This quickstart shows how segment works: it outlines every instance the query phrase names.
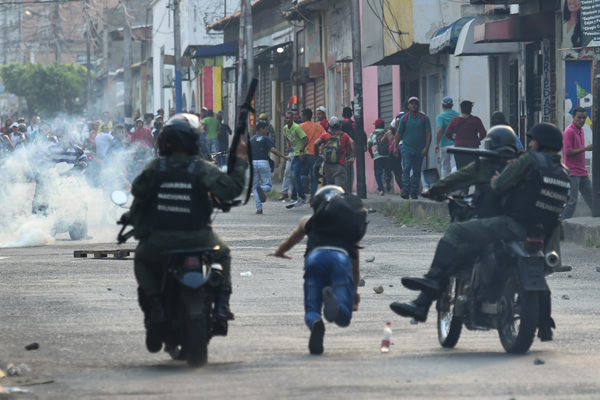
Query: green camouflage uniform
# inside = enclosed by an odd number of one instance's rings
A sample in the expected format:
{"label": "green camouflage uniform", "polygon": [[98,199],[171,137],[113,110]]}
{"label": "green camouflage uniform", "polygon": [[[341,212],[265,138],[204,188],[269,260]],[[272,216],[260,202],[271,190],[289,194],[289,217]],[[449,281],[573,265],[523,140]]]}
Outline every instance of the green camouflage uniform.
{"label": "green camouflage uniform", "polygon": [[[153,230],[152,225],[152,218],[151,203],[154,196],[153,190],[159,166],[157,160],[153,160],[147,166],[143,172],[134,180],[131,191],[134,198],[130,213],[131,220],[135,231],[135,237],[140,240],[135,254],[134,265],[135,275],[139,285],[146,295],[152,295],[160,293],[160,286],[162,274],[163,259],[160,254],[167,249],[220,246],[221,249],[214,260],[223,266],[223,280],[222,289],[227,290],[231,288],[231,281],[230,270],[231,260],[229,248],[213,230],[210,224],[197,230],[180,231],[176,230]],[[237,158],[231,175],[225,174],[212,164],[200,160],[194,161],[201,163],[197,175],[197,184],[215,197],[225,201],[233,199],[241,194],[245,181],[245,172],[248,166],[248,161]],[[167,158],[169,166],[175,166],[181,163],[187,163],[193,157],[182,155],[174,155]]]}
{"label": "green camouflage uniform", "polygon": [[[451,223],[444,234],[444,239],[457,248],[459,259],[473,259],[485,245],[503,240],[524,240],[527,233],[526,227],[510,216],[503,215],[493,217],[468,220],[469,221]],[[492,183],[491,188],[499,197],[509,193],[529,171],[533,169],[534,162],[529,152],[522,155],[506,166],[498,178]],[[474,171],[474,162],[462,169],[440,181],[440,187],[450,187],[447,181],[451,182],[455,186],[461,187],[467,184],[474,184],[483,180],[488,173],[488,181],[494,172],[482,167],[478,172]],[[560,256],[560,228],[558,224],[556,228],[546,234],[545,242],[545,251],[556,251]],[[433,193],[439,190],[436,185],[429,190]],[[462,177],[464,181],[458,183],[458,177]],[[559,158],[558,154],[552,156]],[[453,177],[456,173],[457,177]]]}

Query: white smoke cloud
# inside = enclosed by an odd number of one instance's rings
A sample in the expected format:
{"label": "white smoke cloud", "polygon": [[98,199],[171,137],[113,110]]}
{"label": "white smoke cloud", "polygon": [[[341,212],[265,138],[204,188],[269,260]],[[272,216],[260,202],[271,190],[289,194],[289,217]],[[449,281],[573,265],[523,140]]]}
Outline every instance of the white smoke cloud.
{"label": "white smoke cloud", "polygon": [[[125,210],[113,204],[110,199],[110,193],[116,189],[129,190],[128,185],[152,157],[151,151],[131,148],[113,152],[111,158],[104,160],[88,159],[89,164],[87,172],[98,171],[93,180],[88,179],[80,169],[72,168],[65,172],[63,166],[49,161],[49,146],[53,144],[44,138],[0,157],[0,248],[40,246],[52,244],[57,240],[69,240],[71,236],[83,236],[81,243],[107,243],[116,242],[116,236],[119,229],[116,222]],[[85,145],[87,141],[87,129],[80,129],[74,121],[64,119],[63,126],[67,126],[68,131],[66,135],[72,142]],[[44,213],[32,213],[32,203],[48,205]]]}

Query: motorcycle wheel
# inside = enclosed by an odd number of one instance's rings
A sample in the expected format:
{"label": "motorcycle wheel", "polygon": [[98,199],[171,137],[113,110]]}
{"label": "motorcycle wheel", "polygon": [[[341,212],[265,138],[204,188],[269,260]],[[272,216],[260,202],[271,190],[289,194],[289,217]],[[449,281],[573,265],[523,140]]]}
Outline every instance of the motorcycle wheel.
{"label": "motorcycle wheel", "polygon": [[208,355],[208,344],[209,340],[208,333],[208,327],[206,322],[206,318],[187,318],[186,325],[185,343],[183,349],[188,365],[192,367],[199,367],[204,365],[207,363]]}
{"label": "motorcycle wheel", "polygon": [[186,356],[182,346],[180,345],[174,345],[169,343],[165,343],[165,350],[170,356],[173,360],[178,361],[182,361],[186,360]]}
{"label": "motorcycle wheel", "polygon": [[456,277],[454,276],[450,278],[446,289],[436,303],[437,315],[437,326],[438,340],[441,346],[445,348],[453,348],[457,343],[461,334],[462,324],[462,318],[458,317],[454,315],[454,303],[456,295],[457,285]]}
{"label": "motorcycle wheel", "polygon": [[503,292],[498,302],[498,332],[502,345],[506,352],[516,354],[522,354],[528,351],[534,339],[538,322],[539,304],[539,297],[537,292],[531,292],[522,290],[516,276],[512,276],[506,281]]}

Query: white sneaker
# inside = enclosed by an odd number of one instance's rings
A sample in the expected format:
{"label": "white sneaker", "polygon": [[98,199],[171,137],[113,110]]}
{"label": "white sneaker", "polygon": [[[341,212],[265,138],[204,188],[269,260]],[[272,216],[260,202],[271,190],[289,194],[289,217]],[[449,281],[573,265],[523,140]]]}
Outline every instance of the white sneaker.
{"label": "white sneaker", "polygon": [[292,200],[290,203],[285,206],[288,209],[290,209],[296,206],[301,204],[300,201],[301,200]]}

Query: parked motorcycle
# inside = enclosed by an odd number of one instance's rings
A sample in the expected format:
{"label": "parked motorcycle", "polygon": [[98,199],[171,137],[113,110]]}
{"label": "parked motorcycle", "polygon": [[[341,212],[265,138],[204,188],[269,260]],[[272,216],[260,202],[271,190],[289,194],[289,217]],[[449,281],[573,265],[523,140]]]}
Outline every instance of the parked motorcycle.
{"label": "parked motorcycle", "polygon": [[[216,253],[221,249],[218,245],[212,248],[189,248],[169,250],[163,253],[164,259],[161,298],[168,322],[164,334],[164,348],[174,360],[186,360],[190,366],[201,366],[206,364],[208,356],[208,344],[213,335],[213,329],[216,313],[216,306],[217,296],[222,278],[222,266],[213,261]],[[117,238],[120,245],[134,235],[133,229],[125,232],[126,227],[130,224],[128,213],[124,213],[119,222],[122,227]],[[116,191],[110,196],[117,205],[124,205],[127,201],[127,196],[124,192]]]}
{"label": "parked motorcycle", "polygon": [[[487,246],[482,252],[472,267],[459,270],[450,276],[444,289],[436,304],[438,341],[442,347],[453,348],[458,342],[463,324],[469,330],[497,330],[503,347],[506,352],[520,354],[528,351],[534,339],[540,315],[540,298],[548,289],[545,277],[549,273],[569,271],[572,267],[560,266],[560,258],[556,252],[543,253],[543,244],[544,232],[541,225],[530,229],[525,240],[513,241],[504,241]],[[472,214],[471,198],[448,197],[452,221],[468,220]]]}

